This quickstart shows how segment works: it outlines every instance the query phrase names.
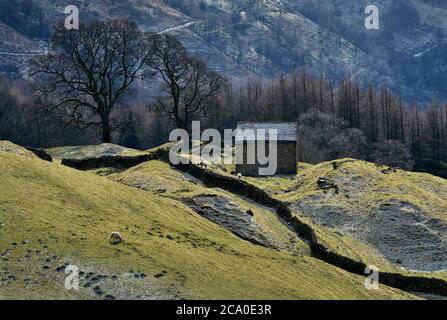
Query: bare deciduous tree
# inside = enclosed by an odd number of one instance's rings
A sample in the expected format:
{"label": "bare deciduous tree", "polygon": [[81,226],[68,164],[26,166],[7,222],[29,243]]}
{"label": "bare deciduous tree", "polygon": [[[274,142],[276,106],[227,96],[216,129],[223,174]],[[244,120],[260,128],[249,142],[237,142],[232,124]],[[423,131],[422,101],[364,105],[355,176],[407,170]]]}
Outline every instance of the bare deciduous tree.
{"label": "bare deciduous tree", "polygon": [[79,30],[67,30],[62,23],[56,24],[50,44],[52,49],[49,53],[32,59],[30,63],[30,74],[34,79],[38,91],[49,103],[49,111],[59,113],[63,121],[68,124],[73,123],[80,129],[97,126],[102,128],[102,142],[111,142],[111,132],[119,127],[120,122],[118,117],[113,116],[112,112],[131,92],[131,86],[138,80],[152,75],[147,70],[148,61],[152,55],[147,45],[147,36],[140,31],[135,23],[125,20],[108,20],[81,24]]}
{"label": "bare deciduous tree", "polygon": [[226,80],[217,73],[209,69],[204,61],[196,57],[191,57],[185,48],[175,37],[168,35],[157,35],[152,37],[152,44],[149,46],[155,50],[154,57],[151,61],[150,66],[159,72],[163,81],[161,88],[163,95],[156,98],[156,110],[161,114],[168,117],[180,128],[187,130],[189,129],[189,122],[196,117],[206,117],[210,107],[210,102],[225,86]]}

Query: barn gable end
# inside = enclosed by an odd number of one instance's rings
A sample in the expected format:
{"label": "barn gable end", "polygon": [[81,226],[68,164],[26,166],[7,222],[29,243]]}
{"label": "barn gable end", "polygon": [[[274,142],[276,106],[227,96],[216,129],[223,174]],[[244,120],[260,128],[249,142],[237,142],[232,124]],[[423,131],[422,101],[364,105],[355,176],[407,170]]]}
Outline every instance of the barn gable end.
{"label": "barn gable end", "polygon": [[243,147],[244,160],[244,164],[236,164],[236,172],[246,176],[259,176],[259,168],[262,167],[257,160],[255,164],[247,164],[247,144],[246,146],[247,141],[255,141],[257,147],[257,143],[262,137],[257,132],[261,129],[265,130],[267,135],[269,129],[275,129],[277,132],[277,168],[276,175],[296,175],[298,172],[297,137],[297,123],[266,123],[244,122],[240,122],[237,124],[236,141],[236,148]]}

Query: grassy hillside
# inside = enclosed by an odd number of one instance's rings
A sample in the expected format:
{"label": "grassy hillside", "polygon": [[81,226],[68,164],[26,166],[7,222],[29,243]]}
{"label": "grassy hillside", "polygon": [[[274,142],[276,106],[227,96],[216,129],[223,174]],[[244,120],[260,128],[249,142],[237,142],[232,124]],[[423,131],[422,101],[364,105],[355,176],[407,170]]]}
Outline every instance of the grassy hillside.
{"label": "grassy hillside", "polygon": [[[252,244],[195,213],[176,198],[162,197],[154,193],[127,186],[87,172],[81,172],[52,163],[0,151],[0,249],[0,298],[86,298],[142,298],[155,299],[159,298],[294,299],[364,299],[413,298],[403,292],[382,286],[376,291],[366,290],[363,285],[364,279],[309,257]],[[64,290],[65,264],[76,264],[81,270],[80,292]],[[108,243],[111,231],[121,232],[124,243],[114,246]],[[159,166],[158,177],[170,170]]]}
{"label": "grassy hillside", "polygon": [[[218,188],[206,188],[200,181],[185,173],[173,169],[167,164],[159,160],[143,163],[126,171],[109,175],[110,179],[141,189],[183,202],[187,201],[194,206],[198,203],[202,213],[220,223],[239,235],[252,235],[247,238],[258,241],[277,250],[284,250],[299,255],[309,255],[308,245],[301,240],[297,235],[286,227],[278,218],[274,212],[247,199],[230,193]],[[244,215],[248,217],[247,212],[251,212],[253,216],[244,223],[237,224],[237,218]],[[222,206],[222,201],[228,204]]]}
{"label": "grassy hillside", "polygon": [[274,197],[290,204],[297,216],[315,229],[320,242],[325,244],[330,249],[359,261],[380,266],[381,270],[405,272],[409,270],[418,271],[427,275],[445,278],[447,266],[447,239],[445,231],[447,230],[447,180],[429,174],[408,172],[389,168],[362,161],[351,159],[343,159],[303,168],[296,177],[248,178],[243,179],[266,190]]}

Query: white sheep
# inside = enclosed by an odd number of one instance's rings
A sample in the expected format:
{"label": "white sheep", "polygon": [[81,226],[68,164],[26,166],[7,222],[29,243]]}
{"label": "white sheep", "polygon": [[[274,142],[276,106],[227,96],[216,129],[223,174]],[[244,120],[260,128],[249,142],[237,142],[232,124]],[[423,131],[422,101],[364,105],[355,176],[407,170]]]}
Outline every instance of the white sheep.
{"label": "white sheep", "polygon": [[117,244],[121,243],[123,239],[122,238],[119,232],[113,232],[111,233],[110,242],[112,244]]}

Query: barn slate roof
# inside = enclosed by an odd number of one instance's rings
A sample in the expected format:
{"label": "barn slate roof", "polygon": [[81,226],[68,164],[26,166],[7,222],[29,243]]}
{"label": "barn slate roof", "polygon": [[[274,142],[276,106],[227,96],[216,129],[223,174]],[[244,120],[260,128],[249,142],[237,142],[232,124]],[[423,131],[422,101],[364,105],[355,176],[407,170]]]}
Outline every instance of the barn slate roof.
{"label": "barn slate roof", "polygon": [[238,122],[237,125],[236,137],[236,141],[252,141],[257,140],[258,132],[259,129],[264,129],[267,137],[268,137],[268,130],[273,129],[277,130],[277,141],[284,141],[293,142],[297,141],[297,123],[295,122],[280,123],[268,122],[264,123],[252,122]]}

